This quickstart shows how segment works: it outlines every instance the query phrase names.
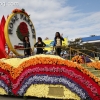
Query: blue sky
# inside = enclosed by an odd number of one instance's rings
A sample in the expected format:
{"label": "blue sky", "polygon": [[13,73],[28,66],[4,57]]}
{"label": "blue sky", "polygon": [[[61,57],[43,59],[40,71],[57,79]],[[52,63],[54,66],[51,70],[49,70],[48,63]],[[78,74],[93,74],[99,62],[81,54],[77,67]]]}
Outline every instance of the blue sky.
{"label": "blue sky", "polygon": [[79,12],[87,13],[90,12],[95,12],[100,11],[100,0],[68,0],[67,3],[67,5],[74,7],[76,7],[76,10],[79,10]]}
{"label": "blue sky", "polygon": [[[0,4],[0,9],[2,9],[2,12],[0,12],[0,16],[1,18],[3,14],[4,15],[6,16],[11,13],[11,11],[15,8],[23,8],[25,9],[27,13],[31,15],[30,17],[35,27],[36,31],[36,35],[42,37],[44,40],[46,36],[47,37],[50,37],[48,38],[53,39],[55,35],[55,32],[59,31],[62,35],[63,32],[63,37],[68,37],[69,40],[82,37],[87,37],[91,35],[99,35],[100,33],[100,0],[24,0],[24,2],[20,0],[13,1],[16,2],[18,2],[18,5],[11,5],[1,6]],[[4,2],[8,3],[8,0],[0,0],[0,3]],[[12,1],[9,0],[9,2],[13,2]]]}

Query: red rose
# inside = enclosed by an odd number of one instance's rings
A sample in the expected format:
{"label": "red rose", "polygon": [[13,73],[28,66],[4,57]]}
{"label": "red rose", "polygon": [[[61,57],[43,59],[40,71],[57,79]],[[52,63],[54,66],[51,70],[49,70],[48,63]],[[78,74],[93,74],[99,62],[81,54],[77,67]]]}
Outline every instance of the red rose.
{"label": "red rose", "polygon": [[21,22],[19,26],[19,30],[22,35],[25,36],[28,34],[28,28],[26,23],[25,22]]}

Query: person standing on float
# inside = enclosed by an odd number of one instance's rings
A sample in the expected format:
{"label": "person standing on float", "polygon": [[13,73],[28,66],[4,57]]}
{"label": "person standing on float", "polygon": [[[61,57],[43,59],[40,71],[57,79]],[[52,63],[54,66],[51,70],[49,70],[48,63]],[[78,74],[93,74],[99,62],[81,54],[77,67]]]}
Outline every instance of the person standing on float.
{"label": "person standing on float", "polygon": [[35,54],[43,54],[43,47],[47,46],[46,45],[42,40],[42,38],[40,37],[38,37],[38,42],[35,43],[34,47],[37,47],[37,53]]}
{"label": "person standing on float", "polygon": [[29,37],[27,36],[25,36],[23,40],[24,52],[24,56],[31,56],[31,46],[29,41]]}
{"label": "person standing on float", "polygon": [[60,34],[59,32],[56,32],[54,40],[53,48],[53,50],[55,46],[56,54],[60,56],[61,52],[62,41],[64,41],[64,39]]}

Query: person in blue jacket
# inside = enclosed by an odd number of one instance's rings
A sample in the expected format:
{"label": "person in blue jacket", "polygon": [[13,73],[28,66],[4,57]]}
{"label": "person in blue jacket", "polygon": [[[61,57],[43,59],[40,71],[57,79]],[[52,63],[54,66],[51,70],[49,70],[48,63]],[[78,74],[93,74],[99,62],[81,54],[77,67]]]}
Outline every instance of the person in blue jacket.
{"label": "person in blue jacket", "polygon": [[64,41],[64,39],[60,34],[59,32],[56,32],[54,40],[53,49],[55,46],[56,54],[60,56],[61,52],[62,41]]}

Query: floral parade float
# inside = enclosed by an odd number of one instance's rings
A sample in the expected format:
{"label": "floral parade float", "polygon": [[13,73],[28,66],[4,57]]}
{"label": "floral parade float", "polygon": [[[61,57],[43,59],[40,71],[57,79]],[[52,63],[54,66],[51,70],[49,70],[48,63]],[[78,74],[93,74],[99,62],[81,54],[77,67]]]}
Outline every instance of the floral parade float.
{"label": "floral parade float", "polygon": [[88,56],[80,55],[74,55],[76,56],[72,57],[72,61],[74,62],[81,63],[88,63],[92,62],[92,58],[91,60]]}
{"label": "floral parade float", "polygon": [[[83,67],[79,64],[71,61],[70,60],[66,60],[58,56],[51,55],[47,55],[41,54],[43,55],[36,55],[21,59],[22,58],[8,58],[10,59],[4,58],[0,59],[0,94],[3,95],[25,96],[35,96],[41,98],[48,98],[63,99],[90,100],[100,100],[99,96],[97,95],[100,95],[100,78],[97,77],[88,70]],[[32,24],[28,15],[25,11],[26,10],[14,9],[12,13],[7,19],[5,26],[5,36],[6,42],[9,48],[17,55],[21,55],[23,49],[20,50],[16,48],[22,48],[22,44],[21,46],[17,45],[20,43],[21,45],[22,41],[22,38],[20,38],[26,34],[28,34],[33,42],[31,41],[33,44],[35,40],[35,30],[33,25]],[[17,38],[17,42],[13,42],[12,38]],[[12,25],[10,20],[11,20],[13,17],[13,22]],[[25,32],[22,27],[27,28]],[[24,15],[24,20],[20,19],[21,16],[21,19]],[[16,29],[15,33],[14,32],[13,28]],[[27,23],[26,19],[30,21]],[[16,23],[16,28],[14,26]],[[19,14],[21,14],[20,18]],[[23,26],[20,25],[23,24]],[[9,25],[10,22],[10,27]],[[31,26],[30,25],[31,22]]]}
{"label": "floral parade float", "polygon": [[82,56],[77,55],[73,57],[72,60],[74,62],[80,63],[84,63],[84,60]]}

